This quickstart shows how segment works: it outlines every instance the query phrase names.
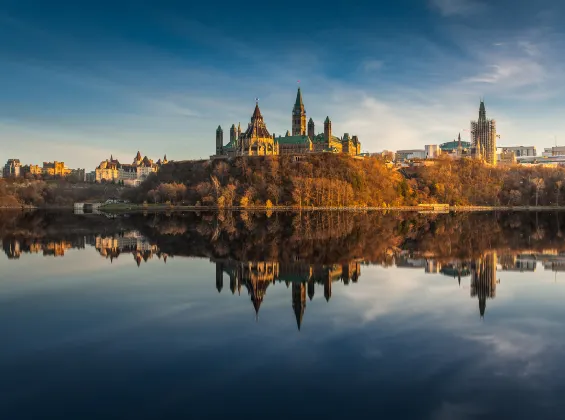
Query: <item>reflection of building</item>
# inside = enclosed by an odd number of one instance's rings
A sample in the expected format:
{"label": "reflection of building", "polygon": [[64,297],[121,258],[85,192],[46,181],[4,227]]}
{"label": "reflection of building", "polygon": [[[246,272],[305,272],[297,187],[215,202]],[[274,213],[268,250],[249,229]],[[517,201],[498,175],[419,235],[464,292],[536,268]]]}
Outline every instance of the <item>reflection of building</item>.
{"label": "reflection of building", "polygon": [[502,254],[499,260],[501,267],[503,271],[518,271],[522,272],[527,271],[535,271],[536,267],[536,260],[534,256],[522,254],[518,255],[512,254]]}
{"label": "reflection of building", "polygon": [[316,284],[323,285],[324,295],[327,302],[332,296],[332,282],[342,282],[347,285],[351,282],[356,283],[360,275],[360,261],[352,261],[348,263],[328,265],[315,265],[303,263],[257,262],[240,262],[232,260],[215,260],[216,266],[216,288],[220,293],[223,288],[223,273],[227,273],[230,278],[230,289],[233,295],[236,290],[240,291],[242,285],[247,289],[257,316],[261,305],[266,294],[267,289],[271,284],[284,282],[288,288],[291,284],[292,296],[292,305],[297,321],[298,329],[300,329],[306,305],[306,294],[311,301],[315,295]]}
{"label": "reflection of building", "polygon": [[162,256],[165,263],[169,254],[159,252],[158,246],[150,242],[137,231],[131,231],[119,235],[109,236],[95,236],[93,244],[98,252],[103,256],[113,261],[114,258],[118,258],[120,254],[125,253],[132,254],[139,268],[141,261],[146,262],[154,256],[160,259]]}
{"label": "reflection of building", "polygon": [[496,252],[492,252],[474,260],[471,266],[471,297],[478,297],[479,301],[479,308],[481,317],[484,317],[486,306],[486,300],[494,298],[496,295],[496,285],[497,281],[496,277],[497,269],[497,256]]}
{"label": "reflection of building", "polygon": [[37,254],[41,253],[45,256],[52,256],[57,257],[65,255],[66,251],[72,248],[84,248],[85,244],[84,237],[78,237],[72,240],[46,240],[30,239],[4,238],[2,241],[2,245],[4,252],[9,259],[19,259],[23,253]]}
{"label": "reflection of building", "polygon": [[468,264],[463,262],[455,262],[451,263],[445,264],[440,268],[440,273],[446,276],[452,277],[458,279],[458,284],[461,285],[461,278],[464,277],[470,276],[471,273],[468,267]]}
{"label": "reflection of building", "polygon": [[298,330],[300,330],[303,317],[306,305],[306,287],[305,283],[292,283],[292,305],[294,313],[296,318]]}

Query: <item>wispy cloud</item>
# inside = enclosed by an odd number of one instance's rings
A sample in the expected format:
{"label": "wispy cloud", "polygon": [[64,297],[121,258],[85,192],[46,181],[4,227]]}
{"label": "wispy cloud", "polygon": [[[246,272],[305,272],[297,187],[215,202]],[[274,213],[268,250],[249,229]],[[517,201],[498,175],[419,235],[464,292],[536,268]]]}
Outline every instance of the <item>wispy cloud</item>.
{"label": "wispy cloud", "polygon": [[373,60],[368,60],[362,63],[362,69],[366,72],[372,72],[377,71],[383,68],[384,63],[382,60],[378,60],[372,59]]}
{"label": "wispy cloud", "polygon": [[464,16],[476,13],[484,9],[484,4],[480,3],[476,0],[430,0],[432,7],[436,9],[444,16],[452,16],[457,15]]}

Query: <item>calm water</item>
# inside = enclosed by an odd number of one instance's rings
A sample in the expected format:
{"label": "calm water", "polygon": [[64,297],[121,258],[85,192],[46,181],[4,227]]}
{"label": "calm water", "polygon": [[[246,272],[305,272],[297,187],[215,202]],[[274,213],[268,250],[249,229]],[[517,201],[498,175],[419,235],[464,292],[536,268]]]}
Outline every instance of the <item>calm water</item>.
{"label": "calm water", "polygon": [[136,215],[111,219],[100,215],[2,213],[0,219],[3,253],[0,257],[0,416],[4,419],[68,418],[72,419],[151,418],[353,418],[438,419],[563,418],[565,316],[565,242],[561,234],[565,214],[431,215],[354,215],[350,214],[268,215]]}

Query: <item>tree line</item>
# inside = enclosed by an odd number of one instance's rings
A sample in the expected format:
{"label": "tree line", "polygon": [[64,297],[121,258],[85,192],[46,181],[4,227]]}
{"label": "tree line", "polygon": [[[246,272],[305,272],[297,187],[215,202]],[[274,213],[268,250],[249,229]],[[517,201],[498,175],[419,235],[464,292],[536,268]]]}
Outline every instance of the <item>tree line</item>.
{"label": "tree line", "polygon": [[510,167],[490,167],[479,161],[471,159],[454,160],[447,158],[438,159],[429,165],[399,170],[374,157],[359,159],[330,154],[317,154],[302,156],[240,157],[229,160],[194,161],[174,162],[164,165],[158,173],[151,175],[140,187],[125,190],[124,197],[134,202],[163,203],[225,207],[240,206],[288,206],[311,207],[331,206],[335,207],[366,206],[382,207],[415,205],[425,203],[440,203],[454,205],[515,206],[564,205],[563,188],[565,184],[565,168],[555,168],[514,166]]}

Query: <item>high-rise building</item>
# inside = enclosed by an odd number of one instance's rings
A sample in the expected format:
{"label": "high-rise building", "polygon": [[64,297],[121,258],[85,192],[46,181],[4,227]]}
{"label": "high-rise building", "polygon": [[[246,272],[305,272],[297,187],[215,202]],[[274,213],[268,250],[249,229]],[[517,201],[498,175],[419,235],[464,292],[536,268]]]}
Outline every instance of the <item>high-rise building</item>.
{"label": "high-rise building", "polygon": [[471,121],[471,135],[472,145],[474,149],[475,157],[483,159],[487,163],[491,165],[496,165],[497,161],[496,144],[496,120],[491,120],[486,118],[486,111],[484,101],[480,102],[479,116],[478,121]]}

